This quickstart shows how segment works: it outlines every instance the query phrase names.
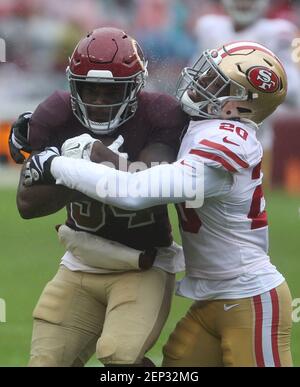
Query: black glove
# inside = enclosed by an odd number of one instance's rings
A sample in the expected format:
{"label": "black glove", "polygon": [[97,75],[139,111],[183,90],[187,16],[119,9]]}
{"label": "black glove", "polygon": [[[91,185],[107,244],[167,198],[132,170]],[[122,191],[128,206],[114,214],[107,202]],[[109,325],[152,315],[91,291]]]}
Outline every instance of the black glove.
{"label": "black glove", "polygon": [[156,257],[157,253],[157,249],[155,248],[149,248],[142,253],[140,254],[139,261],[139,266],[141,270],[147,270],[151,268],[152,267]]}
{"label": "black glove", "polygon": [[43,152],[36,154],[29,159],[26,164],[26,168],[24,172],[24,186],[30,186],[38,184],[54,184],[55,180],[52,175],[50,170],[52,161],[55,157],[60,156],[59,150],[55,147],[48,147]]}
{"label": "black glove", "polygon": [[22,149],[26,152],[31,153],[32,149],[29,143],[27,138],[28,132],[28,124],[32,114],[32,112],[25,112],[19,116],[17,120],[12,125],[9,137],[9,148],[11,156],[17,164],[21,164],[24,162],[25,158],[21,152]]}

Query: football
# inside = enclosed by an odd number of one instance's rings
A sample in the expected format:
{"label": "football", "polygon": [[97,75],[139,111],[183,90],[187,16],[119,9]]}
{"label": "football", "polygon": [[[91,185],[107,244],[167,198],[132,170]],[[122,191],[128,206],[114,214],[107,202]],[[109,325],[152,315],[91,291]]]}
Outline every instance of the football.
{"label": "football", "polygon": [[106,146],[108,146],[112,144],[116,138],[109,136],[97,136],[97,140],[98,139]]}

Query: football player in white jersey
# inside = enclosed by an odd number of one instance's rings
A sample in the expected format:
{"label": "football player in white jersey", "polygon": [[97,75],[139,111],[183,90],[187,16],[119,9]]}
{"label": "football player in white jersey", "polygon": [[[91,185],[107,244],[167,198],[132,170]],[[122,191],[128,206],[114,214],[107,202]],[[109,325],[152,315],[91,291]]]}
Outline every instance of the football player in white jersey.
{"label": "football player in white jersey", "polygon": [[[215,47],[219,47],[226,42],[243,40],[254,41],[267,46],[280,58],[284,65],[287,75],[289,86],[287,97],[284,104],[289,107],[297,107],[300,103],[300,72],[298,66],[292,61],[292,43],[298,32],[297,28],[292,22],[282,19],[269,19],[264,16],[271,3],[271,0],[221,0],[227,15],[218,15],[214,14],[206,15],[198,19],[196,24],[195,31],[199,53],[208,48]],[[258,137],[264,149],[264,156],[263,169],[265,177],[264,182],[265,186],[271,186],[272,156],[272,152],[274,137],[272,120],[267,120],[259,132]]]}
{"label": "football player in white jersey", "polygon": [[[181,225],[181,233],[186,262],[186,277],[178,283],[177,294],[196,300],[187,314],[177,325],[164,348],[163,366],[292,366],[290,346],[291,324],[291,296],[285,279],[272,264],[268,255],[268,226],[262,187],[261,163],[263,152],[256,135],[259,124],[272,113],[284,101],[287,91],[287,80],[285,71],[279,59],[268,48],[256,43],[244,41],[225,45],[220,49],[206,50],[194,66],[183,70],[177,89],[177,97],[192,120],[182,142],[177,161],[173,164],[157,166],[137,173],[123,172],[85,160],[77,160],[59,156],[51,149],[33,157],[27,164],[25,182],[29,185],[51,180],[77,190],[95,199],[126,209],[140,209],[164,203],[176,203]],[[184,186],[190,181],[195,183],[199,177],[204,180],[204,203],[198,208],[188,207],[192,199],[199,199],[198,191],[186,193]],[[116,181],[116,195],[103,195],[105,188]],[[93,162],[93,152],[101,152],[102,144],[97,140],[93,145],[91,157]],[[157,183],[161,189],[154,191],[148,182]],[[118,191],[125,187],[129,187],[127,196]],[[166,181],[169,188],[167,196],[163,187]],[[142,195],[136,195],[137,187],[142,187]],[[82,143],[79,136],[76,141]],[[69,146],[74,148],[74,142]]]}

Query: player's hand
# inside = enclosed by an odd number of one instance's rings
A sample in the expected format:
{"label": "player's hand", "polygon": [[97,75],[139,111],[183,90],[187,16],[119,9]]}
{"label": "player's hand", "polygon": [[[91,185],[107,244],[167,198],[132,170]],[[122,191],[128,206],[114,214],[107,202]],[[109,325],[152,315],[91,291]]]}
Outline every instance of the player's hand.
{"label": "player's hand", "polygon": [[123,152],[120,152],[119,149],[123,145],[124,141],[124,139],[122,135],[119,135],[117,139],[110,145],[107,148],[109,149],[116,154],[123,158],[128,159],[128,154]]}
{"label": "player's hand", "polygon": [[94,142],[99,141],[101,140],[97,140],[88,134],[82,134],[82,135],[71,138],[65,141],[62,146],[61,151],[61,155],[67,157],[73,158],[80,159],[90,160],[91,152]]}
{"label": "player's hand", "polygon": [[60,156],[58,149],[55,147],[46,148],[43,152],[37,154],[28,159],[24,173],[24,186],[30,186],[38,184],[54,184],[55,180],[52,175],[50,170],[52,161],[55,157]]}
{"label": "player's hand", "polygon": [[11,127],[8,143],[11,156],[17,164],[21,164],[24,162],[25,158],[21,151],[22,149],[26,152],[31,153],[32,149],[28,141],[28,126],[30,118],[31,118],[32,112],[25,112],[18,117],[17,121],[14,122]]}
{"label": "player's hand", "polygon": [[157,249],[153,248],[145,250],[143,253],[140,254],[139,261],[139,266],[141,270],[147,270],[151,268],[152,267],[156,257],[157,253]]}

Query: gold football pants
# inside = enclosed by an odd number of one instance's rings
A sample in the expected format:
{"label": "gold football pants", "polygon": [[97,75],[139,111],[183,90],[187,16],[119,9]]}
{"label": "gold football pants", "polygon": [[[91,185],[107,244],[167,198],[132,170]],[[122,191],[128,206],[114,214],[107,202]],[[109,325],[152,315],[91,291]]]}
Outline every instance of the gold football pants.
{"label": "gold football pants", "polygon": [[187,314],[177,325],[164,348],[164,355],[163,366],[175,367],[190,366],[198,367],[203,366],[292,366],[292,361],[290,349],[290,342],[292,321],[291,296],[287,284],[284,283],[278,287],[258,296],[243,299],[227,300],[198,301],[193,304]]}
{"label": "gold football pants", "polygon": [[156,268],[141,272],[137,271],[118,274],[94,274],[71,271],[61,265],[57,274],[46,286],[33,313],[34,321],[31,350],[30,366],[83,366],[95,351],[99,360],[106,364],[140,364],[146,351],[150,349],[157,339],[169,313],[174,284],[175,276]]}

